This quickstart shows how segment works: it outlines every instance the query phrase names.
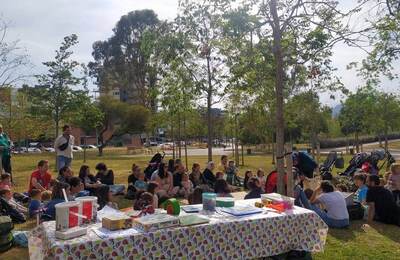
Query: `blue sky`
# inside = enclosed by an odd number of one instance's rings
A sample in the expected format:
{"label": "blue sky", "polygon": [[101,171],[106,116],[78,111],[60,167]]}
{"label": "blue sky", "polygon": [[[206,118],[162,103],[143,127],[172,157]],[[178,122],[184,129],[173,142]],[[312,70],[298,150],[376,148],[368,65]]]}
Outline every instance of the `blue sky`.
{"label": "blue sky", "polygon": [[[75,49],[75,59],[85,63],[91,60],[92,43],[97,40],[103,40],[111,35],[112,29],[121,16],[133,10],[140,9],[154,9],[161,19],[173,19],[177,12],[178,0],[52,0],[0,0],[0,16],[11,23],[8,34],[8,40],[20,39],[20,45],[26,49],[34,66],[30,70],[31,75],[45,71],[40,62],[50,60],[54,55],[54,51],[59,45],[64,36],[74,33],[79,36],[79,44]],[[347,71],[346,66],[350,61],[361,61],[366,54],[358,49],[339,45],[334,48],[333,62],[338,69],[337,75],[341,77],[343,83],[352,90],[363,84],[362,80],[356,76],[356,71]],[[400,83],[383,81],[382,88],[393,92]],[[326,94],[321,94],[321,101],[326,104],[334,105],[340,101],[340,97],[334,101],[330,100]],[[351,6],[355,1],[351,0],[341,0],[341,5],[345,7]]]}

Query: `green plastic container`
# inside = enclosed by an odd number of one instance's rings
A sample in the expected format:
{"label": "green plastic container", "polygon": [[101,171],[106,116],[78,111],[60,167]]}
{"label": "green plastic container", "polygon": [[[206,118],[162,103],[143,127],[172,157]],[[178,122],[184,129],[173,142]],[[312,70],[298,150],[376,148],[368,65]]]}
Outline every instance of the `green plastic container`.
{"label": "green plastic container", "polygon": [[219,207],[234,207],[234,198],[226,197],[217,197],[216,200],[216,206]]}

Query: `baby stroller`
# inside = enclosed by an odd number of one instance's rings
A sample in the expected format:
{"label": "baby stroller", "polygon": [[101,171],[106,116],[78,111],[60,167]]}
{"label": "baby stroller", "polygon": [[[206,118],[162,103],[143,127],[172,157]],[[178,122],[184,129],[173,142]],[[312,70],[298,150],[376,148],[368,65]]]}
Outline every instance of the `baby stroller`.
{"label": "baby stroller", "polygon": [[[350,160],[349,165],[344,172],[339,175],[345,176],[352,177],[357,170],[361,169],[365,172],[376,175],[380,172],[378,171],[384,167],[384,166],[389,167],[395,160],[389,151],[378,150],[376,151],[372,151],[371,154],[365,153],[358,153]],[[379,167],[378,163],[382,160],[384,161]]]}
{"label": "baby stroller", "polygon": [[148,165],[144,171],[145,177],[148,181],[149,179],[150,181],[152,173],[158,169],[159,165],[162,161],[165,156],[165,153],[164,153],[161,155],[160,153],[156,153],[150,160]]}
{"label": "baby stroller", "polygon": [[322,180],[332,180],[333,176],[332,175],[332,171],[334,167],[339,168],[343,168],[344,166],[344,161],[343,157],[339,156],[338,155],[336,151],[331,151],[328,155],[324,163],[319,166],[319,170]]}

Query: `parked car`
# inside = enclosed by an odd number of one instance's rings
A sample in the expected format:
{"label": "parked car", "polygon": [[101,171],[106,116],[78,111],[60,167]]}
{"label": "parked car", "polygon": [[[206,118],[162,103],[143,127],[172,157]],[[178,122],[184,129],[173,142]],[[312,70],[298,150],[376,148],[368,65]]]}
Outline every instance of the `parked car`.
{"label": "parked car", "polygon": [[28,153],[42,153],[42,152],[39,148],[33,147],[29,147],[27,150]]}
{"label": "parked car", "polygon": [[80,146],[83,150],[84,148],[89,149],[97,149],[97,146],[93,145],[80,145]]}
{"label": "parked car", "polygon": [[44,147],[44,151],[49,152],[55,152],[55,149],[52,147]]}
{"label": "parked car", "polygon": [[75,151],[83,151],[83,149],[81,147],[77,146],[72,146],[72,150]]}

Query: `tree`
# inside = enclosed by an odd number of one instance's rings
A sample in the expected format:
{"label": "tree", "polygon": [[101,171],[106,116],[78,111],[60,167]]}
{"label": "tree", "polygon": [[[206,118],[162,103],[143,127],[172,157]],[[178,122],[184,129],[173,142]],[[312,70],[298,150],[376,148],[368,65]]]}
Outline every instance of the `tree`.
{"label": "tree", "polygon": [[400,127],[400,103],[399,99],[394,95],[389,93],[379,92],[375,94],[375,101],[376,103],[373,112],[373,114],[369,116],[374,118],[372,125],[375,131],[379,134],[383,133],[385,142],[384,147],[386,151],[388,148],[388,132],[398,130]]}
{"label": "tree", "polygon": [[[358,9],[354,9],[345,14],[337,8],[339,2],[333,1],[313,1],[291,0],[280,1],[274,0],[268,1],[256,1],[259,7],[254,9],[258,11],[260,18],[260,25],[263,29],[262,33],[258,36],[262,38],[271,39],[272,44],[271,48],[274,56],[275,78],[275,91],[276,113],[275,119],[276,129],[277,153],[278,187],[278,193],[284,193],[284,184],[283,180],[284,172],[284,146],[285,142],[284,133],[285,120],[284,119],[284,106],[285,90],[288,90],[289,82],[294,87],[299,80],[296,76],[298,71],[308,63],[311,72],[319,70],[312,62],[319,62],[321,65],[325,59],[320,59],[329,56],[332,47],[336,42],[345,41],[351,44],[355,40],[350,38],[353,32],[348,27],[342,24],[343,19],[354,13]],[[286,72],[292,69],[293,72],[290,81]],[[292,190],[289,186],[288,190]],[[299,67],[296,65],[303,65]]]}
{"label": "tree", "polygon": [[342,104],[343,106],[340,114],[338,118],[342,129],[342,132],[346,135],[351,134],[355,134],[355,140],[357,154],[360,151],[359,146],[359,136],[361,133],[365,133],[372,129],[372,127],[375,123],[374,111],[376,107],[375,98],[375,92],[373,88],[368,87],[358,89],[356,93],[350,94],[346,100]]}
{"label": "tree", "polygon": [[103,150],[113,138],[125,134],[133,134],[140,133],[146,129],[146,126],[150,116],[150,113],[148,109],[139,105],[133,105],[116,100],[109,96],[102,96],[99,100],[99,107],[104,116],[99,128],[98,141],[99,156],[103,156]]}
{"label": "tree", "polygon": [[90,63],[91,75],[96,78],[100,91],[105,92],[114,88],[119,88],[122,93],[122,101],[128,101],[134,104],[142,105],[156,110],[156,102],[150,92],[156,87],[158,72],[157,64],[152,57],[156,56],[156,50],[154,44],[159,34],[160,22],[153,10],[138,10],[129,13],[121,17],[113,31],[114,34],[108,40],[102,41],[98,41],[93,44],[93,57],[95,61]]}
{"label": "tree", "polygon": [[[392,80],[398,77],[398,73],[393,65],[400,57],[400,2],[396,0],[364,0],[360,2],[365,3],[365,9],[367,9],[369,14],[367,21],[369,25],[368,32],[366,35],[367,39],[372,50],[365,48],[364,49],[367,53],[367,57],[362,61],[362,65],[359,70],[361,75],[372,83],[378,83],[383,74]],[[356,65],[354,62],[352,65]]]}
{"label": "tree", "polygon": [[287,122],[295,125],[300,131],[301,135],[306,136],[310,139],[313,149],[317,147],[319,133],[328,131],[328,125],[327,121],[331,114],[330,110],[321,106],[318,95],[312,91],[308,91],[296,95],[291,98],[287,103],[286,108]]}
{"label": "tree", "polygon": [[[44,62],[43,64],[48,68],[48,73],[36,76],[38,81],[38,85],[30,89],[29,97],[31,98],[32,108],[35,114],[40,114],[45,115],[55,123],[55,136],[58,136],[60,121],[68,118],[68,116],[78,109],[87,95],[85,90],[74,90],[73,87],[80,86],[86,87],[86,76],[85,67],[76,61],[70,59],[73,53],[70,49],[78,43],[78,37],[74,34],[64,37],[64,40],[61,44],[60,48],[56,51],[56,55],[53,61]],[[77,69],[82,68],[82,70]]]}
{"label": "tree", "polygon": [[31,105],[28,100],[27,86],[25,84],[22,89],[9,88],[0,88],[0,104],[2,105],[0,108],[0,120],[7,130],[8,135],[12,138],[12,140],[18,141],[31,139],[35,140],[42,136],[51,125],[47,120],[43,120],[43,116],[32,114],[30,108]]}
{"label": "tree", "polygon": [[207,106],[207,131],[208,161],[212,160],[213,131],[212,118],[212,108],[214,104],[218,103],[225,93],[226,82],[225,81],[226,77],[224,69],[224,57],[221,52],[220,46],[223,40],[222,29],[220,25],[223,19],[223,14],[229,6],[229,1],[224,0],[212,1],[214,0],[200,2],[191,0],[189,1],[179,1],[180,12],[176,21],[178,31],[185,36],[191,44],[180,58],[181,61],[194,79],[199,90],[206,101]]}
{"label": "tree", "polygon": [[97,102],[90,101],[90,97],[87,97],[87,99],[83,101],[83,103],[80,110],[76,112],[73,118],[72,123],[76,126],[77,126],[82,129],[85,134],[87,135],[94,132],[95,131],[101,126],[103,121],[104,121],[104,114],[101,110]]}
{"label": "tree", "polygon": [[19,72],[30,65],[28,58],[28,56],[25,52],[22,47],[19,46],[19,40],[12,41],[10,42],[6,41],[8,26],[7,22],[0,18],[0,88],[17,84],[28,76]]}

